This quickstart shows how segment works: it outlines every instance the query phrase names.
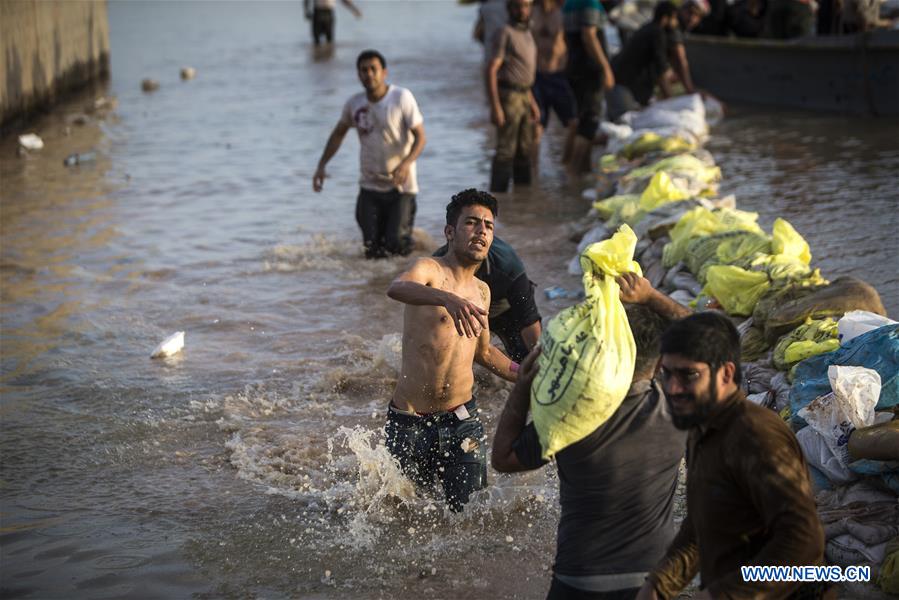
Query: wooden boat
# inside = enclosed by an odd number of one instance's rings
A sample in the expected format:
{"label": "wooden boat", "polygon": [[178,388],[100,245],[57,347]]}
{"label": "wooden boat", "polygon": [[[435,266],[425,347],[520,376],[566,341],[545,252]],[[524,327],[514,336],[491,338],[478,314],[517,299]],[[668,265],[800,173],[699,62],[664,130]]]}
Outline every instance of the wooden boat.
{"label": "wooden boat", "polygon": [[852,35],[808,37],[785,41],[764,39],[730,38],[692,35],[686,37],[686,48],[692,76],[696,86],[710,92],[724,101],[781,106],[809,110],[885,116],[899,116],[899,30],[876,30]]}

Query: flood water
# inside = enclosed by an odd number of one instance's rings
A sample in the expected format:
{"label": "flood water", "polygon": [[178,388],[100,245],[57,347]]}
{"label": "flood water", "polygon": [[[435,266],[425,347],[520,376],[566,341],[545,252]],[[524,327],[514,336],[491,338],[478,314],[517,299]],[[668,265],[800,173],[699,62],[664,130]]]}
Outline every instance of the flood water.
{"label": "flood water", "polygon": [[[72,120],[95,95],[73,99],[33,125],[47,145],[42,152],[17,158],[14,136],[0,140],[2,235],[0,259],[2,521],[0,594],[12,598],[230,597],[389,598],[542,598],[548,588],[558,514],[554,469],[513,478],[490,472],[490,484],[460,516],[447,514],[437,499],[413,494],[379,445],[380,431],[396,375],[402,307],[384,296],[385,287],[412,259],[364,262],[353,212],[357,190],[358,144],[352,131],[331,163],[324,193],[311,192],[311,175],[345,99],[360,90],[354,60],[362,48],[377,47],[388,59],[389,80],[413,91],[424,114],[429,143],[419,163],[418,227],[426,234],[419,255],[440,240],[445,203],[462,188],[487,186],[491,142],[479,68],[482,52],[470,39],[476,9],[449,2],[362,2],[363,20],[337,7],[337,44],[331,53],[313,50],[300,2],[110,2],[112,78],[95,93],[117,96],[118,108],[103,119]],[[736,193],[739,207],[760,212],[765,227],[783,215],[806,237],[825,277],[853,274],[875,285],[894,319],[899,312],[896,123],[734,108],[708,144],[724,173],[723,193]],[[553,127],[543,145],[540,180],[531,190],[501,198],[498,234],[515,245],[539,287],[579,285],[564,269],[575,250],[569,224],[586,214],[581,182],[567,181],[555,160],[562,148],[561,131]],[[507,387],[483,374],[476,385],[487,429],[492,434]],[[149,360],[157,343],[174,331],[186,331],[186,349],[173,359]],[[96,149],[97,161],[66,169],[65,155]],[[186,64],[197,68],[197,79],[181,83],[177,72]],[[162,87],[150,95],[139,90],[144,77],[158,79]],[[564,305],[538,298],[545,318]]]}

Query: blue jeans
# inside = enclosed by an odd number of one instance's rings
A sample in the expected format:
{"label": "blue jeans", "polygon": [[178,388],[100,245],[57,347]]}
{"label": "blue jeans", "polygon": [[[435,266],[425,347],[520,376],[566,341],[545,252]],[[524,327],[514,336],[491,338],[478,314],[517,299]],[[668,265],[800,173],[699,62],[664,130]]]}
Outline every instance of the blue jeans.
{"label": "blue jeans", "polygon": [[[472,492],[485,488],[487,483],[486,455],[483,426],[477,414],[476,401],[472,399],[464,405],[469,414],[468,418],[460,419],[455,412],[440,412],[420,416],[398,411],[391,405],[389,409],[385,428],[387,449],[399,462],[404,474],[418,486],[425,488],[433,486],[435,478],[441,483],[447,503],[454,512],[461,511]],[[463,449],[465,438],[469,440]]]}

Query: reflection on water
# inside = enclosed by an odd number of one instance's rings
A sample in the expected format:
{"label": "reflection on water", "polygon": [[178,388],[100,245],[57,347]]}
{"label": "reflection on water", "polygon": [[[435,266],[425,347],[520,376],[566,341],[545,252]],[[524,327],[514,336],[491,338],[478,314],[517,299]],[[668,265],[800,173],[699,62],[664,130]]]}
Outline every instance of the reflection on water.
{"label": "reflection on water", "polygon": [[[3,594],[10,597],[183,597],[194,593],[202,597],[542,597],[548,585],[558,509],[553,469],[518,477],[490,474],[491,485],[460,515],[448,514],[433,494],[414,493],[387,459],[381,440],[384,411],[397,376],[402,309],[383,292],[411,258],[363,262],[353,212],[357,188],[358,143],[351,134],[332,163],[324,193],[311,193],[311,174],[344,100],[359,90],[354,59],[364,47],[377,47],[387,55],[390,80],[413,90],[424,114],[429,143],[419,165],[418,255],[427,254],[442,237],[443,210],[450,195],[463,187],[487,185],[491,142],[478,67],[482,52],[469,41],[474,9],[450,3],[369,2],[359,22],[338,8],[337,46],[329,52],[312,50],[300,3],[111,3],[112,78],[108,86],[64,105],[33,128],[47,143],[42,153],[16,157],[14,139],[0,140],[0,263],[2,512]],[[893,317],[899,310],[894,177],[899,157],[888,127],[876,122],[734,110],[709,144],[725,175],[722,191],[736,193],[741,207],[761,212],[764,225],[783,215],[808,239],[825,276],[854,273],[876,285]],[[568,182],[557,165],[563,135],[553,127],[544,141],[539,184],[500,200],[499,233],[518,249],[539,287],[578,285],[563,267],[575,250],[567,226],[586,212],[579,182]],[[508,386],[480,372],[476,389],[488,433],[492,431]],[[179,329],[187,332],[185,351],[169,360],[148,359],[157,342]],[[115,113],[77,118],[99,93],[118,97]],[[97,161],[67,169],[61,162],[70,153],[97,150]],[[138,87],[144,76],[160,80],[160,90],[146,95]],[[197,68],[197,79],[181,83],[177,72],[185,64]],[[545,317],[563,306],[539,296]]]}

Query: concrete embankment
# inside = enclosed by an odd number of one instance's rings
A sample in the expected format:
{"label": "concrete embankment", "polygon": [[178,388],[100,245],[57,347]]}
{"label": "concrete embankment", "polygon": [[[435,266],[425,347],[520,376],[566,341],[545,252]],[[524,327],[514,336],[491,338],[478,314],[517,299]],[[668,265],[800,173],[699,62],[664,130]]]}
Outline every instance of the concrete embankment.
{"label": "concrete embankment", "polygon": [[109,31],[106,1],[56,0],[0,0],[0,43],[3,47],[3,59],[0,63],[0,130],[6,130],[26,119],[37,111],[46,109],[68,92],[78,89],[93,81],[107,77],[109,66]]}

